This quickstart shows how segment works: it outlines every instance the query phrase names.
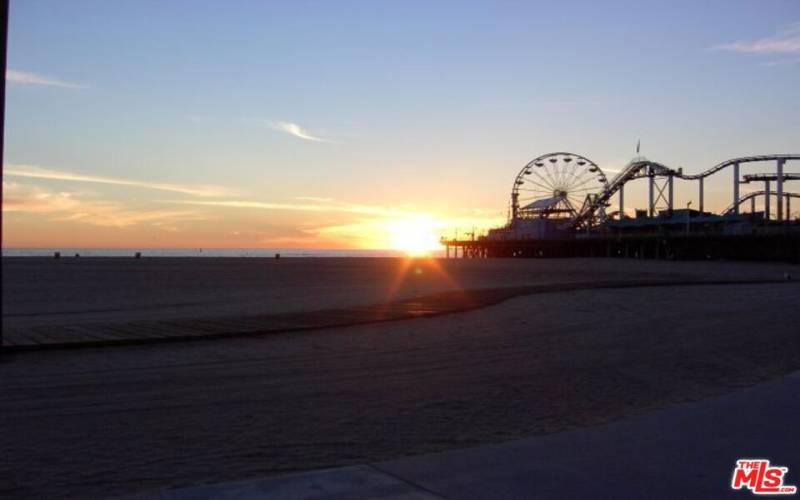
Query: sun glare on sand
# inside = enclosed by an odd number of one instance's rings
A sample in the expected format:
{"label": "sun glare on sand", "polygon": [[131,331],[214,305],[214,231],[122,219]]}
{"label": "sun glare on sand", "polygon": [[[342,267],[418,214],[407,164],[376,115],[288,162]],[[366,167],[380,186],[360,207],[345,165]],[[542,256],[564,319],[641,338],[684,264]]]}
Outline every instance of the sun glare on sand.
{"label": "sun glare on sand", "polygon": [[437,233],[438,224],[431,217],[425,216],[418,216],[411,218],[392,222],[389,227],[390,233],[390,242],[393,249],[404,252],[407,256],[414,257],[427,256],[441,247]]}

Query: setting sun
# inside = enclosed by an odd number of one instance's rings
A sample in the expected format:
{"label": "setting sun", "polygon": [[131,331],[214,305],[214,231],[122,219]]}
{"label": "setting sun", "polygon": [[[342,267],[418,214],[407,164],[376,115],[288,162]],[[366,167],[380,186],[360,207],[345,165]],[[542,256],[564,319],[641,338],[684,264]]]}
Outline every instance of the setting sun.
{"label": "setting sun", "polygon": [[396,250],[402,251],[409,256],[424,256],[429,255],[440,247],[439,239],[437,235],[437,224],[430,216],[419,216],[408,219],[390,223],[390,239],[391,247]]}

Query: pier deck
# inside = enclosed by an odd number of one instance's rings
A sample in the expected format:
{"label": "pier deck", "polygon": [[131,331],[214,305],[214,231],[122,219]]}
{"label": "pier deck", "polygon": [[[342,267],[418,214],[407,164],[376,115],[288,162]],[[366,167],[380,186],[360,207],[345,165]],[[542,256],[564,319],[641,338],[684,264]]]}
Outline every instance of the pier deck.
{"label": "pier deck", "polygon": [[776,261],[800,263],[800,232],[788,232],[783,234],[730,235],[610,235],[577,235],[572,238],[544,239],[492,240],[482,238],[471,240],[443,240],[447,258],[497,258],[520,257],[525,258],[610,257],[678,260],[735,260]]}

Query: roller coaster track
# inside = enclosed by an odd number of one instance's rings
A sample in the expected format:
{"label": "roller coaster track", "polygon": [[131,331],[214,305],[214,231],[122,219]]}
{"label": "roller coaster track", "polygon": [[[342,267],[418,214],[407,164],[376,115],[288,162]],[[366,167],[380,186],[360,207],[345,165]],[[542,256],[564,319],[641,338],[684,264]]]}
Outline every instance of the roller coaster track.
{"label": "roller coaster track", "polygon": [[[747,174],[743,176],[741,183],[759,182],[768,181],[776,181],[778,177],[777,174],[767,173],[759,173],[755,174]],[[782,177],[784,181],[795,180],[800,180],[800,174],[792,173],[785,173]]]}
{"label": "roller coaster track", "polygon": [[766,155],[743,157],[731,159],[716,165],[705,171],[698,174],[690,175],[679,175],[678,177],[687,180],[695,180],[707,177],[729,166],[731,166],[737,163],[739,164],[751,162],[766,161],[782,159],[785,160],[800,160],[800,154],[786,154],[782,155]]}
{"label": "roller coaster track", "polygon": [[568,225],[572,228],[578,228],[584,226],[595,217],[601,207],[605,207],[612,196],[618,192],[627,181],[650,175],[659,176],[671,175],[684,180],[698,180],[712,175],[732,165],[753,162],[777,160],[800,160],[800,154],[776,154],[774,155],[762,155],[734,158],[718,164],[700,173],[691,175],[683,174],[682,169],[674,170],[665,165],[642,158],[636,158],[630,162],[613,178],[606,184],[601,192],[596,195],[587,196],[581,209]]}
{"label": "roller coaster track", "polygon": [[[733,213],[735,208],[752,199],[760,196],[764,196],[767,192],[763,190],[749,193],[746,195],[740,198],[738,203],[732,204],[725,209],[722,213],[724,215],[729,215]],[[796,193],[788,192],[784,192],[782,195],[785,197],[800,199],[800,194]],[[768,192],[770,196],[776,196],[778,195],[777,191],[772,190]]]}
{"label": "roller coaster track", "polygon": [[637,158],[628,163],[619,173],[608,182],[600,193],[595,196],[587,196],[581,209],[575,217],[570,222],[570,227],[575,228],[583,226],[592,218],[599,208],[605,206],[610,198],[620,190],[625,183],[636,178],[643,176],[643,172],[651,168],[654,173],[667,173],[672,170],[665,166],[642,158]]}

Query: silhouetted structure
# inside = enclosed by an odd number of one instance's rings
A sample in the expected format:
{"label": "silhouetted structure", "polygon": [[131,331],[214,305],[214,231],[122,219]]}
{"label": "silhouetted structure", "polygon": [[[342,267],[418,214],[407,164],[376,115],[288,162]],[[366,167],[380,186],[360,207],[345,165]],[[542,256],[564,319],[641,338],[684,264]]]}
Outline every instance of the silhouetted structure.
{"label": "silhouetted structure", "polygon": [[[786,162],[800,160],[800,154],[781,154],[744,157],[728,160],[698,174],[690,175],[640,156],[633,159],[616,175],[609,180],[600,167],[583,156],[561,152],[541,156],[531,161],[516,175],[512,189],[508,222],[502,227],[489,230],[488,234],[467,240],[443,239],[447,257],[491,257],[617,256],[647,258],[720,258],[800,261],[800,222],[791,220],[791,200],[800,194],[786,191],[785,182],[800,179],[800,173],[784,172]],[[704,211],[704,179],[727,170],[733,173],[731,204],[718,214]],[[648,205],[646,210],[636,210],[636,218],[626,216],[624,192],[625,184],[642,178],[648,182]],[[699,198],[698,209],[676,209],[674,205],[674,179],[697,181]],[[774,164],[774,172],[740,175],[742,164]],[[764,189],[741,196],[740,185],[753,182],[764,182]],[[618,210],[609,212],[613,196],[617,196]],[[756,202],[760,198],[763,210],[757,211]]]}

